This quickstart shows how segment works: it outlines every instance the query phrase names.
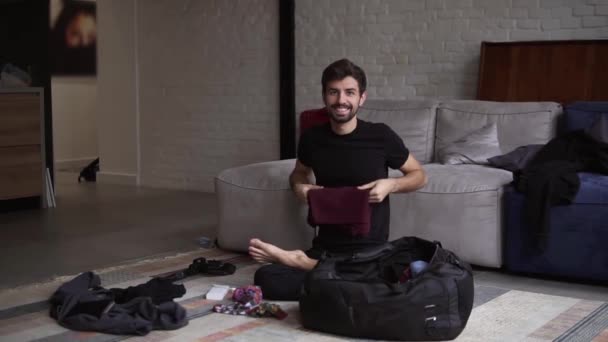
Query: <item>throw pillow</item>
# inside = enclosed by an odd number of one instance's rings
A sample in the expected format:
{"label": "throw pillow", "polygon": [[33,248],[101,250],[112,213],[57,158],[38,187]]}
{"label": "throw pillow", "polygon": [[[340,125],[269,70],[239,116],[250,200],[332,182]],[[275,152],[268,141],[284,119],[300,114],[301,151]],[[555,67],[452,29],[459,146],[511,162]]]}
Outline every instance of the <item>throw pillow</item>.
{"label": "throw pillow", "polygon": [[512,151],[508,153],[503,155],[499,155],[488,159],[488,163],[492,166],[498,168],[504,169],[513,172],[517,170],[523,169],[534,157],[538,152],[544,145],[540,144],[534,144],[530,145],[521,146]]}
{"label": "throw pillow", "polygon": [[608,143],[608,113],[603,115],[599,115],[598,119],[594,123],[586,132],[595,140],[599,142]]}
{"label": "throw pillow", "polygon": [[502,154],[499,144],[496,123],[491,123],[458,139],[443,149],[439,151],[439,162],[443,164],[455,165],[458,164],[479,164],[483,165],[488,163],[487,159],[494,156]]}

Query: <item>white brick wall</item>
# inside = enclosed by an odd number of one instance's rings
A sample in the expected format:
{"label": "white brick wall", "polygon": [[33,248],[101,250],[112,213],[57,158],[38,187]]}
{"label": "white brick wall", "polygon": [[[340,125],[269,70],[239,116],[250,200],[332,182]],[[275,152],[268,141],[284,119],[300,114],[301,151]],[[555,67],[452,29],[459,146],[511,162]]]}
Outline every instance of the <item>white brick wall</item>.
{"label": "white brick wall", "polygon": [[[208,191],[213,191],[213,177],[224,168],[279,158],[278,43],[278,0],[209,0],[189,1],[135,0],[139,114],[139,171],[141,185]],[[347,57],[364,67],[369,77],[369,94],[371,98],[415,99],[420,98],[474,98],[476,91],[480,41],[608,38],[608,0],[296,0],[296,111],[322,106],[320,79],[323,68],[336,59]]]}
{"label": "white brick wall", "polygon": [[176,1],[147,0],[138,2],[138,60],[139,68],[141,185],[148,186],[213,191],[213,177],[226,168],[249,163],[279,159],[278,38],[278,2],[273,0],[238,0]]}
{"label": "white brick wall", "polygon": [[470,99],[475,98],[480,46],[481,41],[504,41],[608,38],[608,0],[340,0],[296,0],[296,112],[322,106],[320,78],[323,68],[332,61],[346,57],[363,67],[369,78],[369,98],[415,99],[420,98],[453,98]]}

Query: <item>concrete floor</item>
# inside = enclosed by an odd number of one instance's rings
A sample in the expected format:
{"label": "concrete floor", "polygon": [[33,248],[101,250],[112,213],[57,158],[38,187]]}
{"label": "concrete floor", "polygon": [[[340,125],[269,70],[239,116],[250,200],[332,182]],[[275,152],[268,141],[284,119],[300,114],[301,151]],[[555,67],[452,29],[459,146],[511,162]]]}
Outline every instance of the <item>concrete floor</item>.
{"label": "concrete floor", "polygon": [[[58,172],[56,181],[57,207],[50,209],[0,213],[0,289],[47,280],[55,276],[75,274],[84,271],[116,265],[153,256],[169,255],[198,248],[197,239],[202,236],[214,238],[217,220],[217,207],[214,194],[89,183],[76,183],[76,174]],[[475,268],[475,280],[477,284],[526,291],[595,300],[608,301],[608,287],[589,284],[548,280],[509,274],[497,270]]]}
{"label": "concrete floor", "polygon": [[80,272],[164,254],[170,254],[198,248],[197,239],[202,236],[214,236],[217,220],[215,199],[213,194],[91,183],[77,183],[77,174],[58,172],[56,176],[56,207],[44,210],[32,210],[0,213],[0,289],[46,280],[54,276],[76,274]]}

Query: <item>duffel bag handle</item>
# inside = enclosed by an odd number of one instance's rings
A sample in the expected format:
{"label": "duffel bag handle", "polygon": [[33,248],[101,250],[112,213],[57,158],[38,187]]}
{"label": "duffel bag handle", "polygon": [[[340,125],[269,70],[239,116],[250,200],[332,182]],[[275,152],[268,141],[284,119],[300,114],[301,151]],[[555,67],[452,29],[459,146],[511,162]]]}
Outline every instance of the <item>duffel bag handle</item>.
{"label": "duffel bag handle", "polygon": [[460,258],[450,251],[442,248],[440,242],[436,242],[437,249],[430,262],[430,263],[434,263],[439,258],[441,262],[447,262],[452,264],[462,269],[467,271],[472,272],[470,265],[461,261]]}
{"label": "duffel bag handle", "polygon": [[380,256],[388,252],[392,251],[395,247],[390,243],[386,243],[381,245],[374,247],[358,252],[353,253],[350,259],[353,261],[367,261],[375,259]]}

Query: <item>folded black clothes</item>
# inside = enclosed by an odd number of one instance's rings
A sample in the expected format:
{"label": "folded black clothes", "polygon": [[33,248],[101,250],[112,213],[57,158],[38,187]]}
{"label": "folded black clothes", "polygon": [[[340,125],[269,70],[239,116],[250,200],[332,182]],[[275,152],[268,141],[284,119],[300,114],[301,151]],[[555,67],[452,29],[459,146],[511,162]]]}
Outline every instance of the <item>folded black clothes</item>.
{"label": "folded black clothes", "polygon": [[[50,316],[55,319],[61,325],[69,329],[83,331],[94,331],[112,334],[123,334],[146,335],[152,330],[172,330],[185,326],[188,322],[185,308],[169,299],[156,305],[150,296],[133,297],[125,302],[117,303],[115,299],[115,293],[100,286],[100,277],[92,272],[85,272],[60,286],[50,298]],[[141,287],[136,292],[141,290],[148,291],[159,286],[165,291],[168,287],[164,283],[152,282],[152,286]],[[154,296],[157,300],[171,296],[166,294]],[[136,293],[130,290],[131,294]],[[126,295],[123,299],[128,299]]]}

